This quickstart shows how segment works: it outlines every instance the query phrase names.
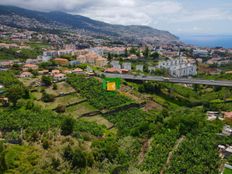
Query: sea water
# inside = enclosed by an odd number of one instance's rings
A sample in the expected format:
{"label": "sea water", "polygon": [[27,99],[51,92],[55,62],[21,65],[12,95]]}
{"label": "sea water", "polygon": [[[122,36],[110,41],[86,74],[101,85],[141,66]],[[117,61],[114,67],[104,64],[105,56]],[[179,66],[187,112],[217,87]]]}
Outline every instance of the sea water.
{"label": "sea water", "polygon": [[215,47],[232,48],[232,35],[185,35],[183,36],[179,36],[180,40],[185,43],[188,44],[195,45],[193,46],[205,47],[209,47],[211,48]]}

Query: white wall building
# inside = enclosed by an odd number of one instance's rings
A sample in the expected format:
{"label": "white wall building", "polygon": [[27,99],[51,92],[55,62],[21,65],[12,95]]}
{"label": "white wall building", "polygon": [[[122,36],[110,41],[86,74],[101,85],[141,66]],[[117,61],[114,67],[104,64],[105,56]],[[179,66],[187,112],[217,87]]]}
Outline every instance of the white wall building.
{"label": "white wall building", "polygon": [[197,69],[196,65],[190,64],[184,64],[182,65],[170,67],[169,71],[171,76],[176,77],[181,77],[190,76],[197,75]]}
{"label": "white wall building", "polygon": [[144,65],[136,65],[136,71],[140,71],[143,72]]}
{"label": "white wall building", "polygon": [[119,69],[121,69],[121,66],[119,61],[111,61],[110,65],[114,68]]}
{"label": "white wall building", "polygon": [[167,69],[169,72],[171,76],[175,77],[179,77],[192,76],[197,75],[197,66],[194,64],[189,63],[184,59],[171,59],[171,60],[159,62],[159,65],[156,67],[162,69]]}
{"label": "white wall building", "polygon": [[157,67],[161,69],[163,69],[161,68],[167,69],[174,66],[177,66],[187,63],[187,61],[183,59],[169,59],[171,60],[163,61],[159,62],[158,66]]}
{"label": "white wall building", "polygon": [[148,66],[148,70],[151,74],[151,72],[156,70],[158,68],[154,66]]}
{"label": "white wall building", "polygon": [[197,50],[193,50],[193,56],[196,57],[205,58],[209,56],[209,52],[206,50],[195,49]]}
{"label": "white wall building", "polygon": [[131,71],[131,63],[126,62],[122,64],[122,69],[127,69],[125,70]]}

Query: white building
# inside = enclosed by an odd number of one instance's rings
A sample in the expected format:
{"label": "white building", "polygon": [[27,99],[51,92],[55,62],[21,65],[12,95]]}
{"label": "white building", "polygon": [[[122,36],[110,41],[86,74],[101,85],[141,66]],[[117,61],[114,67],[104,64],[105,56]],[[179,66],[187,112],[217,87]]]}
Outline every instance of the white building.
{"label": "white building", "polygon": [[131,70],[131,63],[126,62],[122,64],[122,68],[125,69],[129,71]]}
{"label": "white building", "polygon": [[171,59],[171,60],[159,62],[157,68],[163,69],[167,69],[169,72],[171,76],[175,77],[179,77],[192,76],[197,75],[197,66],[194,64],[189,63],[184,59]]}
{"label": "white building", "polygon": [[20,78],[29,78],[33,77],[33,74],[29,72],[23,72],[20,74]]}
{"label": "white building", "polygon": [[223,127],[222,134],[223,132],[223,134],[228,136],[232,136],[232,128],[230,126],[226,125]]}
{"label": "white building", "polygon": [[54,81],[56,81],[56,82],[65,80],[66,78],[65,74],[59,73],[60,74],[55,74],[53,77]]}
{"label": "white building", "polygon": [[120,65],[119,61],[111,61],[110,65],[114,68],[119,69],[121,69],[121,65]]}
{"label": "white building", "polygon": [[143,72],[143,70],[144,66],[142,65],[136,65],[136,71],[140,71]]}
{"label": "white building", "polygon": [[203,50],[197,49],[198,50],[193,50],[193,56],[196,57],[205,58],[209,56],[209,52],[207,50]]}
{"label": "white building", "polygon": [[197,75],[197,69],[196,65],[190,64],[184,64],[182,65],[170,67],[169,72],[171,76],[176,77],[183,77]]}
{"label": "white building", "polygon": [[212,121],[217,119],[221,120],[225,120],[224,119],[221,113],[217,111],[208,111],[207,114],[207,118],[208,116],[207,120]]}
{"label": "white building", "polygon": [[177,66],[187,63],[187,61],[183,59],[169,59],[171,60],[163,61],[159,62],[158,66],[157,67],[161,69],[165,68],[163,69],[169,69],[170,67]]}
{"label": "white building", "polygon": [[49,56],[53,57],[65,55],[69,54],[74,55],[74,50],[70,49],[66,49],[68,50],[52,50],[46,51],[42,54],[45,56]]}
{"label": "white building", "polygon": [[148,70],[151,74],[151,72],[156,70],[158,68],[154,66],[148,66]]}

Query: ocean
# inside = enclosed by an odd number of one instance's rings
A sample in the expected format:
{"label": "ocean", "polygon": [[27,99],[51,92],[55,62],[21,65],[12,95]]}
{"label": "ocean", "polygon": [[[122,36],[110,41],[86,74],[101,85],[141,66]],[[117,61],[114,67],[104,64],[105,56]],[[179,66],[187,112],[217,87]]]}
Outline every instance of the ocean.
{"label": "ocean", "polygon": [[182,35],[184,36],[179,36],[180,40],[185,43],[201,47],[208,47],[212,48],[215,47],[232,48],[232,35]]}

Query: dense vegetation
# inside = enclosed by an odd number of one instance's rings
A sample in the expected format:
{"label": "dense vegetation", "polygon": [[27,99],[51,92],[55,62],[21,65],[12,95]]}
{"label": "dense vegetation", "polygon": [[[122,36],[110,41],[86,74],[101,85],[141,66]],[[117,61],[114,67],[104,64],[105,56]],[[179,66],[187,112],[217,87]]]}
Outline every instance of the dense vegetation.
{"label": "dense vegetation", "polygon": [[[74,117],[68,114],[61,108],[63,114],[59,114],[51,110],[44,110],[37,106],[31,97],[31,95],[21,82],[17,80],[13,73],[7,72],[1,72],[0,81],[6,88],[6,95],[10,98],[10,93],[17,97],[11,99],[12,103],[17,98],[14,107],[0,108],[0,138],[3,138],[4,143],[0,143],[0,173],[77,173],[101,173],[105,174],[112,173],[126,174],[143,173],[149,173],[156,174],[162,172],[170,174],[177,173],[190,174],[213,173],[219,173],[219,170],[223,163],[219,156],[217,145],[220,144],[227,145],[232,143],[231,138],[217,135],[220,133],[225,122],[217,120],[212,122],[206,120],[205,112],[209,110],[223,109],[230,110],[231,102],[223,103],[230,97],[231,91],[227,88],[211,88],[203,86],[199,86],[191,88],[177,85],[149,82],[141,84],[137,84],[133,83],[135,92],[149,101],[153,101],[160,105],[160,109],[153,109],[146,111],[142,108],[135,107],[122,110],[117,110],[118,107],[126,105],[134,101],[117,92],[113,93],[104,91],[101,85],[100,80],[80,75],[70,75],[67,80],[88,102],[99,110],[105,109],[112,110],[100,116],[93,116],[109,122],[114,125],[108,129],[100,123],[91,122],[86,118]],[[42,99],[49,99],[46,93],[41,94]],[[50,80],[42,78],[45,82]],[[229,97],[224,97],[226,92]],[[197,106],[192,104],[197,102]],[[229,157],[228,162],[232,161]],[[18,94],[14,92],[18,90]]]}
{"label": "dense vegetation", "polygon": [[115,124],[115,126],[119,129],[119,133],[123,135],[130,135],[135,136],[144,135],[144,133],[149,131],[149,122],[146,117],[148,116],[148,114],[138,109],[127,109],[129,110],[122,111],[112,114],[106,116],[111,122]]}
{"label": "dense vegetation", "polygon": [[177,136],[177,133],[174,131],[167,131],[167,132],[159,134],[155,134],[153,137],[153,140],[151,146],[151,150],[146,156],[145,161],[142,167],[143,170],[150,171],[153,173],[160,173],[161,170],[167,159],[169,153],[172,149],[175,144]]}
{"label": "dense vegetation", "polygon": [[22,85],[22,83],[20,83],[20,82],[15,76],[12,72],[4,71],[0,71],[0,84],[4,85],[7,89],[9,87],[13,84],[15,85],[17,84]]}
{"label": "dense vegetation", "polygon": [[0,111],[0,119],[2,120],[0,123],[0,129],[4,131],[4,130],[8,131],[8,130],[12,131],[13,130],[18,131],[16,130],[25,129],[35,131],[46,131],[53,127],[56,127],[60,125],[61,121],[61,117],[58,117],[57,115],[50,111],[42,111],[38,109],[33,111],[34,110],[19,109],[21,110],[18,110]]}
{"label": "dense vegetation", "polygon": [[126,97],[113,92],[108,92],[103,89],[99,81],[93,78],[88,78],[84,76],[79,75],[70,75],[68,79],[68,81],[82,96],[87,98],[92,105],[99,109],[107,109],[114,108],[118,106],[124,105],[131,102],[131,100],[130,99]]}
{"label": "dense vegetation", "polygon": [[21,50],[14,48],[8,48],[10,49],[5,48],[1,48],[0,51],[0,60],[7,60],[11,59],[10,60],[18,59],[22,59],[26,60],[24,59],[35,58],[33,59],[38,58],[36,57],[42,53],[41,49],[37,48],[31,49],[21,49]]}

